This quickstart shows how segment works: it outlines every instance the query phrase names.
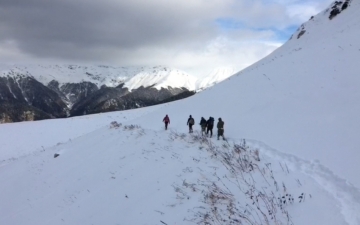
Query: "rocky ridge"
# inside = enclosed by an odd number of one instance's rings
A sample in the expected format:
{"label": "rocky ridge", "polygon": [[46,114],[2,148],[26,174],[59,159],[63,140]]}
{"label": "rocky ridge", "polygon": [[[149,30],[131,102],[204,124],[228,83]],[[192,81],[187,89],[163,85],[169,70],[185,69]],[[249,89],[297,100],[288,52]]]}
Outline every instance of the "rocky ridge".
{"label": "rocky ridge", "polygon": [[[192,76],[181,71],[165,67],[118,67],[100,66],[52,65],[48,66],[38,65],[0,65],[0,123],[66,117],[137,108],[149,106],[176,100],[191,96],[198,90],[205,89],[199,87],[199,80]],[[202,82],[203,87],[211,86],[231,75],[212,78],[210,83]]]}

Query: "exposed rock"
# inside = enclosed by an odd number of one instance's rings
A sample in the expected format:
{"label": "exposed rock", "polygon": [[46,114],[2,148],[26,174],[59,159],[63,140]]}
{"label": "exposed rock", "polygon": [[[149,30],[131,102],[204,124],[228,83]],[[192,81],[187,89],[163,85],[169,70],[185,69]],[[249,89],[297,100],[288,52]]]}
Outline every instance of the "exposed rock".
{"label": "exposed rock", "polygon": [[185,90],[185,91],[177,95],[173,96],[170,97],[159,102],[158,104],[161,104],[174,101],[186,98],[191,96],[197,93],[195,91],[191,91]]}
{"label": "exposed rock", "polygon": [[54,117],[32,106],[26,105],[28,104],[18,103],[12,103],[0,102],[0,123],[18,122],[23,121],[32,121],[46,119],[54,118]]}
{"label": "exposed rock", "polygon": [[297,38],[299,39],[304,33],[305,35],[306,30],[301,30],[298,35]]}
{"label": "exposed rock", "polygon": [[[103,84],[99,90],[97,84],[88,81],[84,81],[79,83],[59,83],[54,75],[50,74],[46,76],[55,77],[46,86],[35,79],[25,68],[23,71],[13,70],[8,71],[4,76],[0,77],[0,123],[10,122],[27,121],[74,116],[138,108],[173,101],[193,95],[195,92],[190,91],[185,88],[180,88],[164,87],[160,89],[154,88],[157,84],[147,87],[141,87],[130,90],[121,83],[114,87],[108,87]],[[88,72],[85,74],[93,79],[103,79],[98,75]],[[77,66],[69,66],[69,70],[75,70]],[[41,80],[45,77],[37,75]]]}
{"label": "exposed rock", "polygon": [[92,114],[102,112],[106,112],[118,110],[123,110],[127,108],[120,106],[123,104],[117,104],[118,101],[114,99],[119,99],[129,91],[125,88],[113,88],[104,86],[97,91],[89,95],[81,101],[74,104],[70,112],[70,116],[77,116],[81,115]]}
{"label": "exposed rock", "polygon": [[92,114],[102,112],[106,112],[120,110],[124,110],[138,108],[142,107],[149,106],[183,98],[190,96],[194,94],[194,92],[190,92],[186,89],[173,88],[169,87],[168,89],[161,88],[163,89],[158,90],[152,87],[142,87],[135,89],[130,92],[125,88],[121,85],[115,88],[103,87],[97,91],[92,94],[82,101],[75,104],[70,112],[71,116],[75,116],[88,114]]}
{"label": "exposed rock", "polygon": [[65,84],[60,87],[60,91],[65,95],[72,105],[73,104],[74,104],[85,99],[86,97],[99,90],[99,88],[94,84],[90,82],[82,82],[80,83],[69,83]]}
{"label": "exposed rock", "polygon": [[345,0],[345,2],[339,1],[335,1],[332,6],[331,9],[329,16],[330,21],[332,19],[339,14],[344,10],[347,9],[350,3],[350,0]]}
{"label": "exposed rock", "polygon": [[[8,77],[0,77],[0,100],[2,103],[2,110],[5,111],[5,106],[10,107],[7,113],[9,113],[9,110],[21,109],[24,111],[18,112],[17,111],[13,118],[20,118],[19,115],[23,115],[23,118],[27,118],[32,119],[45,117],[42,114],[40,117],[40,111],[48,115],[47,117],[51,116],[56,117],[66,117],[66,112],[67,106],[58,95],[58,94],[45,86],[31,77],[19,75],[15,77],[6,76]],[[31,116],[30,116],[34,111],[39,111]],[[29,111],[26,113],[24,112]]]}

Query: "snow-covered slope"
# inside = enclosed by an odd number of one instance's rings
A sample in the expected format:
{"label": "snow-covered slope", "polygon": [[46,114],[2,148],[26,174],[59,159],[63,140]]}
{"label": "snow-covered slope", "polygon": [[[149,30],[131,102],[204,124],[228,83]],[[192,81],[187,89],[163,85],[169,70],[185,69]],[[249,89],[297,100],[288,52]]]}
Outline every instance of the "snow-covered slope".
{"label": "snow-covered slope", "polygon": [[201,89],[205,89],[215,85],[216,84],[224,80],[232,75],[234,75],[235,72],[233,68],[227,68],[221,67],[223,68],[218,68],[214,69],[214,71],[204,78],[200,80],[198,80],[198,84],[197,86]]}
{"label": "snow-covered slope", "polygon": [[[267,57],[223,82],[190,98],[158,106],[140,116],[127,119],[113,118],[123,123],[119,128],[109,126],[106,116],[115,114],[96,115],[104,119],[104,127],[97,130],[89,129],[89,133],[62,144],[37,151],[26,157],[23,152],[28,151],[26,133],[21,133],[22,126],[35,126],[29,132],[41,142],[56,144],[57,133],[66,133],[49,124],[54,121],[12,124],[0,130],[0,139],[3,144],[17,134],[7,132],[11,126],[18,126],[19,134],[15,140],[22,138],[22,153],[2,162],[0,172],[0,217],[5,224],[207,224],[260,224],[299,224],[360,225],[360,179],[358,175],[360,154],[359,147],[360,119],[358,115],[360,108],[360,79],[359,75],[360,44],[358,40],[360,33],[360,3],[353,0],[348,8],[329,21],[329,11],[322,12],[304,25],[307,31],[298,39],[294,36],[289,42]],[[199,127],[195,126],[195,134],[187,134],[186,120],[190,113],[195,118],[197,125],[201,116],[221,117],[225,122],[225,134],[227,142],[201,137],[197,134]],[[164,131],[162,120],[166,113],[170,116],[170,130]],[[89,126],[97,123],[94,115],[87,117]],[[65,118],[62,122],[64,130],[73,121]],[[3,151],[7,153],[15,146],[10,144]],[[279,203],[294,197],[294,202]],[[55,152],[61,155],[54,159]],[[51,135],[51,141],[45,141]]]}
{"label": "snow-covered slope", "polygon": [[[360,6],[358,1],[353,1],[348,8],[331,20],[328,19],[329,10],[324,11],[305,24],[307,32],[298,39],[294,37],[288,42],[267,57],[215,86],[210,90],[205,90],[192,98],[167,107],[162,113],[166,113],[175,118],[179,118],[179,122],[172,125],[183,127],[188,114],[192,114],[196,118],[212,116],[221,117],[225,120],[227,135],[259,140],[281,151],[293,154],[309,160],[318,160],[324,165],[329,168],[352,184],[360,188],[360,178],[357,174],[358,168],[360,139],[358,137],[360,130],[360,118],[357,114],[360,110],[360,78],[359,73],[360,43],[358,39],[360,35],[360,18],[358,14]],[[150,117],[159,117],[161,113],[156,112]],[[153,121],[149,126],[154,126],[158,121]],[[144,118],[140,123],[145,122],[149,118]]]}
{"label": "snow-covered slope", "polygon": [[185,88],[192,91],[195,90],[201,90],[217,83],[223,80],[233,74],[231,70],[216,70],[204,79],[199,79],[187,73],[180,70],[162,66],[148,67],[123,67],[101,66],[58,65],[34,65],[0,64],[0,76],[13,76],[22,75],[31,76],[40,82],[46,85],[53,80],[58,81],[60,86],[67,83],[79,83],[85,81],[91,82],[97,85],[99,88],[103,85],[110,87],[115,87],[120,84],[125,83],[124,87],[128,87],[131,90],[136,89],[142,86],[146,87],[153,86],[158,89],[171,87],[174,88]]}
{"label": "snow-covered slope", "polygon": [[163,69],[158,70],[155,75],[150,75],[146,72],[138,73],[125,83],[124,87],[130,88],[128,90],[136,89],[142,86],[146,87],[152,85],[159,90],[162,88],[166,88],[170,87],[177,88],[181,88],[183,87],[189,90],[196,90],[197,88],[196,84],[197,78],[178,70],[170,70],[166,68],[161,68]]}
{"label": "snow-covered slope", "polygon": [[130,110],[101,114],[88,115],[63,119],[52,119],[35,122],[26,122],[2,124],[0,126],[0,138],[1,142],[0,147],[0,168],[1,165],[16,159],[25,157],[30,154],[36,154],[50,147],[71,141],[76,138],[83,136],[107,125],[112,121],[117,121],[122,122],[131,120],[145,115],[161,107],[160,105],[158,106],[154,106]]}
{"label": "snow-covered slope", "polygon": [[[28,224],[47,225],[67,224],[71,225],[84,224],[237,224],[265,224],[267,220],[272,224],[330,224],[345,225],[343,217],[338,208],[336,199],[329,196],[313,178],[317,176],[317,180],[338,181],[331,174],[320,169],[313,169],[312,164],[264,147],[255,142],[251,143],[255,147],[250,147],[240,140],[232,140],[235,144],[223,142],[213,142],[209,139],[201,138],[201,134],[187,135],[172,131],[167,132],[162,129],[149,130],[136,126],[113,123],[95,131],[65,143],[61,143],[51,148],[46,148],[22,158],[15,158],[0,168],[0,207],[1,223],[16,225]],[[68,125],[74,121],[66,120],[61,122]],[[94,122],[95,117],[89,116],[89,122]],[[45,121],[35,122],[41,126]],[[309,170],[315,174],[306,175]],[[316,211],[319,206],[324,210]]]}

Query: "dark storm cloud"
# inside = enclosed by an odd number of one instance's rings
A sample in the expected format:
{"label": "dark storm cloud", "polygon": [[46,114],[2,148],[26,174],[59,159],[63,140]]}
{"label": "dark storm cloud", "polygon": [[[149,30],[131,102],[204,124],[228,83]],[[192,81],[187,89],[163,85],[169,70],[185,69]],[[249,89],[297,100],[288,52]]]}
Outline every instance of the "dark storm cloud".
{"label": "dark storm cloud", "polygon": [[28,54],[38,57],[47,57],[81,59],[103,59],[111,56],[111,52],[116,50],[123,51],[160,44],[164,46],[184,42],[194,41],[206,38],[211,33],[211,29],[201,19],[197,20],[192,8],[180,8],[184,5],[172,5],[161,2],[152,1],[152,5],[147,1],[124,1],[66,0],[0,0],[0,41],[15,41],[19,49]]}

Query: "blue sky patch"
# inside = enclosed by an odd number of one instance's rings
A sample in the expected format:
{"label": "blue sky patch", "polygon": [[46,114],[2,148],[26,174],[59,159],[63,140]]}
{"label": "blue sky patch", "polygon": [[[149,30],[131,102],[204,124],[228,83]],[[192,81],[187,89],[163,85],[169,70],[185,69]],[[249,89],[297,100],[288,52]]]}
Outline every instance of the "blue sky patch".
{"label": "blue sky patch", "polygon": [[243,29],[261,32],[264,31],[271,31],[275,33],[276,35],[275,40],[281,42],[286,42],[291,36],[298,28],[299,27],[294,25],[284,28],[286,29],[280,29],[272,27],[261,27],[257,28],[248,26],[244,23],[240,21],[237,21],[231,18],[220,18],[215,21],[215,22],[220,29],[224,32],[226,32],[234,30],[241,30]]}

